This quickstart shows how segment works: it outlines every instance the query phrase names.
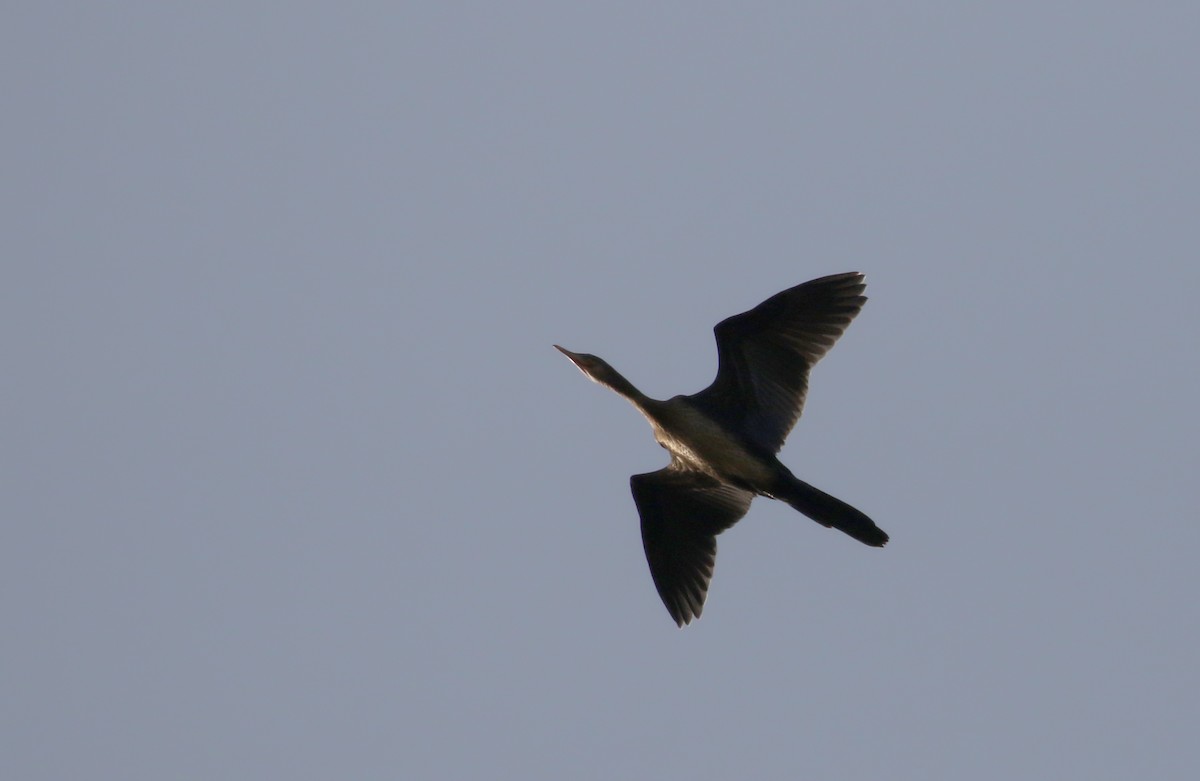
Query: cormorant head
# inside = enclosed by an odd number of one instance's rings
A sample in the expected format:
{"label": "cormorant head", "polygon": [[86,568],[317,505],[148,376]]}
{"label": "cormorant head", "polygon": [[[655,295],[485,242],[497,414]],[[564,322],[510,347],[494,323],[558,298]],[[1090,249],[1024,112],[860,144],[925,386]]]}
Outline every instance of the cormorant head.
{"label": "cormorant head", "polygon": [[590,354],[574,353],[558,345],[553,346],[567,357],[590,379],[595,382],[609,387],[613,386],[615,377],[619,376],[611,366],[601,358]]}

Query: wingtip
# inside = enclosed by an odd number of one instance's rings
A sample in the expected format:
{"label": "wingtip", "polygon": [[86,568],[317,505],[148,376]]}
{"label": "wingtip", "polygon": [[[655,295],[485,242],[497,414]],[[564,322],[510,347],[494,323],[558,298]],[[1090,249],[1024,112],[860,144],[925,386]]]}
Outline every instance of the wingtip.
{"label": "wingtip", "polygon": [[698,608],[693,605],[686,603],[672,605],[664,598],[664,605],[667,609],[669,614],[674,621],[679,629],[684,629],[700,617],[703,609],[703,602]]}

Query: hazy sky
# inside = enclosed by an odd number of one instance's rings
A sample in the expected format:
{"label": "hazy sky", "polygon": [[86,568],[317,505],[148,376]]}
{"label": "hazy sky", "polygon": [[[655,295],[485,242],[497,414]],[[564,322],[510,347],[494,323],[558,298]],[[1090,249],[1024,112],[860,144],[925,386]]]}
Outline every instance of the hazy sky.
{"label": "hazy sky", "polygon": [[[139,3],[10,3],[0,17],[2,164],[0,654],[0,777],[7,779],[730,779],[1193,779],[1200,765],[1198,356],[1200,264],[1200,10],[1187,3]],[[703,388],[717,366],[711,326],[802,280],[851,269],[867,273],[869,304],[813,375],[807,409],[781,456],[797,475],[868,512],[893,539],[875,551],[765,499],[723,537],[705,617],[680,632],[659,602],[646,567],[627,477],[667,463],[644,421],[618,397],[589,383],[550,344],[602,355],[647,393],[662,398]]]}

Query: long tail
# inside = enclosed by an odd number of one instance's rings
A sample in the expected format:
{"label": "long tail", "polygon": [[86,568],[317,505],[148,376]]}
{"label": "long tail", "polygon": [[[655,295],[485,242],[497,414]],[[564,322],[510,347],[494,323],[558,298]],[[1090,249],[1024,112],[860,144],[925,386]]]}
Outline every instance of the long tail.
{"label": "long tail", "polygon": [[792,476],[774,496],[823,526],[837,529],[867,545],[878,547],[884,546],[889,540],[888,534],[882,530],[865,514],[846,503]]}

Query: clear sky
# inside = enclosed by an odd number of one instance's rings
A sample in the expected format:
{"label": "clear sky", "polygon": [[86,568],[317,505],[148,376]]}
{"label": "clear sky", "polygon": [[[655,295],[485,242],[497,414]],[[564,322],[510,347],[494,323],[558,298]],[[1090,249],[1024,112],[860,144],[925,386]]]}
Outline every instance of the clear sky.
{"label": "clear sky", "polygon": [[[19,3],[1,14],[0,355],[0,509],[0,777],[7,779],[733,779],[1192,779],[1200,766],[1198,441],[1200,236],[1200,9],[1187,3],[139,3]],[[551,345],[602,355],[651,396],[696,392],[714,376],[713,324],[805,279],[853,269],[867,274],[869,303],[813,376],[807,409],[781,456],[797,475],[863,509],[893,536],[887,549],[870,549],[765,499],[724,536],[704,618],[680,632],[659,602],[645,565],[628,477],[666,464],[644,421],[618,397],[588,382]]]}

